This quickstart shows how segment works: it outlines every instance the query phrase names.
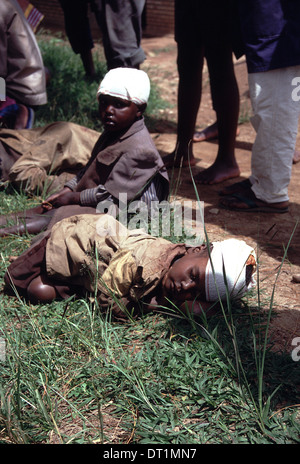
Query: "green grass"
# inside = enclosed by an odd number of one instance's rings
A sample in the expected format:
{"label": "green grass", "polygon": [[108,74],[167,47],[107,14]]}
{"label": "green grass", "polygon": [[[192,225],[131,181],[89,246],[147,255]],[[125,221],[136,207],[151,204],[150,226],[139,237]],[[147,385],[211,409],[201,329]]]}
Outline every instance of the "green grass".
{"label": "green grass", "polygon": [[[11,298],[1,291],[0,336],[6,344],[5,358],[0,363],[0,443],[72,443],[173,444],[286,444],[299,443],[299,363],[293,361],[289,354],[273,352],[268,337],[269,320],[273,315],[273,300],[264,300],[264,290],[261,285],[239,304],[224,306],[220,314],[208,320],[187,318],[176,312],[172,315],[164,312],[146,315],[136,320],[121,324],[100,313],[94,300],[72,300],[42,305],[30,305],[17,295]],[[58,48],[55,36],[42,49],[48,66],[52,58],[61,71],[49,98],[49,108],[45,108],[44,121],[73,118],[73,121],[95,127],[92,103],[95,91],[78,82],[82,70],[73,63],[74,56],[67,47]],[[0,238],[1,264],[0,268],[1,282],[11,256],[18,255],[30,245],[31,236]],[[5,190],[0,193],[0,210],[2,214],[34,205],[38,200],[13,191]],[[77,95],[77,104],[68,107],[70,95]],[[158,93],[153,100],[153,106],[160,106]]]}

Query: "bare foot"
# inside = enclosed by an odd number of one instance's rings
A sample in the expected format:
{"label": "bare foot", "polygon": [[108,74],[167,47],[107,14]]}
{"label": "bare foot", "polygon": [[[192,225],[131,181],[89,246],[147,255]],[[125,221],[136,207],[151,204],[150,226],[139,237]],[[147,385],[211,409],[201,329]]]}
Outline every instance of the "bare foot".
{"label": "bare foot", "polygon": [[179,156],[177,152],[173,152],[168,155],[162,158],[165,165],[167,168],[176,167],[184,167],[193,166],[196,164],[196,160],[193,155],[187,156]]}
{"label": "bare foot", "polygon": [[[199,142],[217,139],[218,137],[218,131],[217,122],[216,122],[211,125],[200,131],[196,131],[194,134],[193,138],[193,142]],[[239,130],[237,127],[236,135],[238,136],[239,134]]]}
{"label": "bare foot", "polygon": [[300,160],[300,152],[299,150],[295,150],[293,158],[293,164],[295,164],[299,162]]}
{"label": "bare foot", "polygon": [[198,174],[194,179],[196,183],[201,184],[208,184],[210,185],[220,183],[224,181],[232,178],[239,177],[240,173],[240,170],[238,166],[230,166],[230,167],[226,164],[222,164],[218,162],[214,162],[209,168],[205,169]]}
{"label": "bare foot", "polygon": [[199,142],[208,140],[212,140],[218,138],[218,131],[217,122],[216,122],[211,125],[200,131],[196,131],[194,134],[193,138],[193,142]]}

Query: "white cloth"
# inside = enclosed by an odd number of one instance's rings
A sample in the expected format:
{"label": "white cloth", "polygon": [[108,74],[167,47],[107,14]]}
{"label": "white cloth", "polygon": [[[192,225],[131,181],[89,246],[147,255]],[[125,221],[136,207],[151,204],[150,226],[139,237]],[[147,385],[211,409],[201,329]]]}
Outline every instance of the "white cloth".
{"label": "white cloth", "polygon": [[98,88],[97,97],[98,98],[100,94],[108,95],[134,102],[136,105],[147,104],[150,93],[150,81],[148,75],[144,71],[133,68],[116,68],[109,71],[104,77]]}
{"label": "white cloth", "polygon": [[228,239],[220,242],[213,242],[213,248],[206,268],[205,281],[206,301],[212,301],[225,300],[228,296],[233,299],[242,297],[242,295],[255,285],[255,280],[253,274],[248,286],[246,282],[246,264],[250,254],[254,257],[256,263],[256,255],[254,249],[241,240],[235,239]]}
{"label": "white cloth", "polygon": [[292,83],[294,78],[300,76],[300,65],[257,73],[248,74],[250,96],[254,114],[251,122],[257,134],[252,150],[252,159],[251,164],[252,174],[250,178],[252,189],[257,198],[269,203],[288,201],[288,188],[290,181],[293,158],[296,142],[300,109],[300,102],[292,98],[292,93],[295,88]]}

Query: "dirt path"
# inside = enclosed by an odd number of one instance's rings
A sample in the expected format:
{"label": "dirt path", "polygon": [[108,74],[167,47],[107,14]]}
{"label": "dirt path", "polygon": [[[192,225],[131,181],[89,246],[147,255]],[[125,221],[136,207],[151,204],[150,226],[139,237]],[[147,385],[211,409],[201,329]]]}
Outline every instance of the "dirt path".
{"label": "dirt path", "polygon": [[[245,240],[257,249],[259,258],[259,278],[261,294],[268,301],[271,295],[278,271],[284,254],[284,250],[292,236],[287,255],[276,283],[275,304],[277,316],[272,322],[273,338],[278,347],[291,351],[291,342],[293,338],[300,337],[300,284],[292,282],[292,275],[300,272],[300,226],[293,232],[300,215],[300,198],[299,193],[300,163],[293,165],[292,176],[289,190],[290,200],[289,212],[285,214],[247,213],[235,213],[218,208],[218,189],[233,182],[229,181],[213,186],[198,186],[198,195],[205,205],[204,215],[207,232],[212,241],[232,237],[237,237]],[[176,64],[176,44],[171,36],[154,38],[143,38],[143,45],[147,58],[142,67],[159,87],[163,98],[169,102],[170,107],[162,111],[159,120],[155,121],[153,137],[162,156],[174,150],[176,138],[176,120],[177,116],[176,105],[178,78]],[[251,108],[248,92],[246,63],[242,57],[235,65],[236,76],[239,84],[241,103],[240,117],[246,122],[240,125],[240,133],[236,140],[236,155],[241,171],[240,180],[250,176],[251,149],[255,134],[250,122]],[[196,173],[212,164],[217,152],[217,141],[194,143],[194,153],[198,161],[192,172]],[[197,121],[197,128],[203,128],[215,121],[215,115],[212,109],[207,70],[205,71],[203,95]],[[178,169],[169,173],[180,179],[177,197],[183,200],[195,200],[195,194],[191,181],[189,169],[185,168],[179,173]],[[300,148],[300,136],[296,148]]]}

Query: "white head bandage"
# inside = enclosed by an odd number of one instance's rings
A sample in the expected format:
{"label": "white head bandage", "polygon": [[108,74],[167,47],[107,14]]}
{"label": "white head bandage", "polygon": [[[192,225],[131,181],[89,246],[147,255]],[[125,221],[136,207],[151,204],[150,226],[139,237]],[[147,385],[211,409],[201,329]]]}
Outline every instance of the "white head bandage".
{"label": "white head bandage", "polygon": [[254,258],[256,264],[256,257],[254,249],[241,240],[233,239],[230,239],[219,242],[213,242],[213,248],[206,269],[205,281],[206,301],[225,300],[228,294],[230,298],[239,298],[246,292],[255,285],[255,280],[252,275],[248,286],[246,282],[246,263],[251,254]]}
{"label": "white head bandage", "polygon": [[133,68],[116,68],[109,71],[104,77],[98,88],[97,97],[98,98],[100,94],[108,95],[134,102],[135,104],[139,105],[147,103],[150,93],[150,81],[148,76],[144,71]]}

